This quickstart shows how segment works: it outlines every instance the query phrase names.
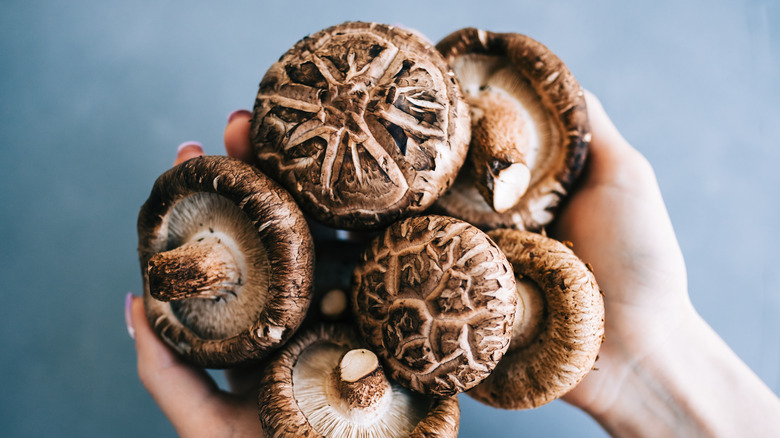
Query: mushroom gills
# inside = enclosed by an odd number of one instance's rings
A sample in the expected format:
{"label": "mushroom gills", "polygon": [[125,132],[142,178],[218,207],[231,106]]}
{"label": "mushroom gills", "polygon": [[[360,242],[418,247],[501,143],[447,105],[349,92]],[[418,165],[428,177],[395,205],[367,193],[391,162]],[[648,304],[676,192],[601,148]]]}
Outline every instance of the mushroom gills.
{"label": "mushroom gills", "polygon": [[[377,397],[359,397],[362,402],[357,403],[345,394],[344,382],[352,385],[368,379],[377,377],[377,373],[361,376],[359,369],[365,370],[369,368],[370,358],[361,358],[354,352],[364,352],[368,350],[350,350],[344,346],[331,343],[319,343],[305,350],[297,360],[293,369],[293,390],[295,399],[301,411],[315,430],[326,437],[408,437],[430,408],[432,399],[411,392],[394,383],[387,381],[380,367],[374,369],[379,371],[382,383],[370,383],[379,389]],[[351,355],[353,360],[352,365],[346,364],[346,358]],[[342,380],[340,376],[343,372],[345,376],[353,375]],[[347,381],[355,378],[355,382]]]}
{"label": "mushroom gills", "polygon": [[[218,263],[212,263],[211,268],[230,273],[228,279],[209,289],[208,293],[199,294],[195,291],[182,291],[189,297],[170,301],[171,309],[176,317],[196,334],[205,339],[218,339],[237,335],[256,321],[264,306],[269,282],[268,274],[269,266],[268,255],[255,227],[243,211],[230,200],[218,194],[201,192],[184,198],[172,207],[167,218],[167,251],[158,255],[205,245],[209,250],[209,258],[217,254]],[[185,289],[192,286],[192,279],[181,283],[180,288]],[[174,284],[182,280],[173,277],[167,280]],[[187,254],[180,255],[186,261]]]}
{"label": "mushroom gills", "polygon": [[504,229],[491,231],[489,235],[507,256],[519,281],[518,295],[523,304],[522,315],[515,323],[513,337],[508,351],[490,376],[467,394],[491,406],[507,409],[525,409],[538,407],[562,396],[573,388],[592,368],[603,340],[604,326],[604,308],[603,299],[592,273],[580,259],[564,244],[536,233]]}
{"label": "mushroom gills", "polygon": [[559,142],[560,134],[542,99],[528,80],[506,58],[477,54],[464,54],[453,61],[452,66],[464,90],[471,108],[472,130],[471,152],[472,167],[477,177],[477,187],[487,203],[499,213],[505,212],[517,204],[530,185],[541,179],[544,175],[539,173],[539,169],[545,169]]}

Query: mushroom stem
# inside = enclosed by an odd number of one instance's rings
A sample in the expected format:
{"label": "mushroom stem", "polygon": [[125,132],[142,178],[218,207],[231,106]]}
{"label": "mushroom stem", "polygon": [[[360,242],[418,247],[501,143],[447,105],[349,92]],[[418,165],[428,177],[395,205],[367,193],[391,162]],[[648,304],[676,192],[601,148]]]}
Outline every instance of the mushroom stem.
{"label": "mushroom stem", "polygon": [[228,243],[223,241],[227,236],[210,234],[196,239],[174,249],[156,254],[150,258],[147,265],[150,293],[156,299],[162,301],[170,301],[188,298],[208,298],[218,300],[228,295],[237,296],[236,290],[241,284],[241,272],[236,258]]}
{"label": "mushroom stem", "polygon": [[517,204],[528,188],[530,181],[530,170],[527,164],[525,153],[531,146],[532,138],[532,128],[519,110],[515,108],[518,104],[513,102],[507,97],[498,92],[487,90],[477,98],[471,99],[472,111],[472,119],[471,160],[477,188],[490,206],[499,213],[503,213]]}
{"label": "mushroom stem", "polygon": [[519,278],[516,283],[516,289],[518,296],[518,301],[513,328],[512,338],[510,343],[509,350],[519,349],[527,346],[537,338],[543,329],[546,317],[545,301],[544,294],[537,284],[528,278]]}
{"label": "mushroom stem", "polygon": [[368,349],[354,349],[345,353],[335,371],[336,386],[339,392],[340,397],[348,403],[350,407],[363,409],[380,406],[382,401],[391,391],[390,384],[385,375],[376,355]]}
{"label": "mushroom stem", "polygon": [[331,289],[324,295],[320,304],[320,309],[323,316],[329,319],[334,320],[338,319],[345,315],[347,308],[347,296],[345,291],[341,289]]}

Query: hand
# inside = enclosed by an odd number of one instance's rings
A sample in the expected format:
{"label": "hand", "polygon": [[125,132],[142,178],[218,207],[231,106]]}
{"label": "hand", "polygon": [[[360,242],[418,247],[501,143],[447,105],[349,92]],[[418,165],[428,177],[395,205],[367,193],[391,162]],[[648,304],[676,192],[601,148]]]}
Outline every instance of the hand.
{"label": "hand", "polygon": [[595,366],[599,370],[589,374],[565,399],[577,406],[599,412],[609,409],[620,389],[625,369],[655,352],[688,321],[695,315],[688,296],[684,261],[651,166],[643,156],[626,142],[609,119],[600,102],[589,92],[586,96],[592,132],[592,140],[587,163],[580,185],[562,211],[552,231],[553,237],[572,242],[579,257],[592,265],[598,283],[605,297],[606,317],[605,340]]}
{"label": "hand", "polygon": [[689,299],[684,261],[651,166],[619,133],[609,119],[599,101],[592,94],[586,94],[592,133],[591,149],[583,178],[551,230],[552,237],[573,242],[575,253],[592,267],[605,299],[605,340],[594,368],[564,399],[589,413],[612,434],[639,436],[765,436],[780,429],[780,401],[730,349],[696,312]]}
{"label": "hand", "polygon": [[[126,314],[128,329],[135,340],[138,360],[138,372],[141,381],[181,437],[263,437],[257,410],[257,388],[260,376],[257,369],[233,369],[225,371],[230,391],[222,391],[205,371],[182,361],[154,332],[148,322],[141,297],[127,297]],[[249,113],[244,110],[232,114],[225,132],[226,149],[230,155],[249,160]],[[175,165],[204,153],[202,147],[193,141],[180,145]]]}

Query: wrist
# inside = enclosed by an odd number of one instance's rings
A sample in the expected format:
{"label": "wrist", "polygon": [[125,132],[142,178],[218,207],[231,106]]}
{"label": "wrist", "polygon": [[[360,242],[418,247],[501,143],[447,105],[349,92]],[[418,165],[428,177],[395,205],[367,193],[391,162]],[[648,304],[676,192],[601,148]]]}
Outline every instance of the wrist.
{"label": "wrist", "polygon": [[691,398],[695,396],[696,389],[691,387],[692,381],[686,378],[688,366],[684,363],[687,353],[679,353],[692,348],[691,340],[696,338],[697,327],[699,319],[697,315],[693,319],[679,324],[653,346],[639,352],[631,348],[625,349],[610,374],[614,376],[606,394],[602,394],[601,403],[586,409],[612,436],[632,437],[651,436],[699,436],[696,432],[700,416],[697,412],[686,412],[695,404]]}
{"label": "wrist", "polygon": [[780,401],[731,350],[691,307],[691,314],[679,323],[660,344],[642,356],[623,356],[627,359],[615,367],[613,396],[608,402],[585,409],[613,436],[765,436],[772,430],[780,430],[780,424],[777,419],[780,412]]}

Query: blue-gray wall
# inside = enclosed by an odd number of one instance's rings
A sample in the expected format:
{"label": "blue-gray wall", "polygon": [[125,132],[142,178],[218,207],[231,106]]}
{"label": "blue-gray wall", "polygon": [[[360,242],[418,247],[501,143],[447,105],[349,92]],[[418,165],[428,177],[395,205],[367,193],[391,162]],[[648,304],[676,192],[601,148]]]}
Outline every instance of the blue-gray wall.
{"label": "blue-gray wall", "polygon": [[[196,1],[136,0],[131,2],[3,0],[0,4],[0,314],[0,435],[14,437],[65,436],[93,437],[170,436],[174,433],[136,378],[134,349],[125,331],[122,313],[124,293],[140,291],[135,229],[136,214],[156,177],[169,166],[180,141],[201,140],[208,154],[220,154],[225,116],[234,109],[252,106],[257,84],[268,66],[303,35],[346,20],[378,21],[416,27],[435,41],[457,28],[468,26],[526,33],[547,44],[565,61],[583,85],[599,95],[623,133],[654,165],[687,261],[692,301],[704,317],[775,392],[780,389],[780,171],[780,4],[772,0],[712,1],[459,1],[439,2],[395,0],[386,2],[274,1]],[[585,415],[560,401],[530,412],[506,412],[485,408],[463,396],[462,436],[600,436],[605,433]]]}

